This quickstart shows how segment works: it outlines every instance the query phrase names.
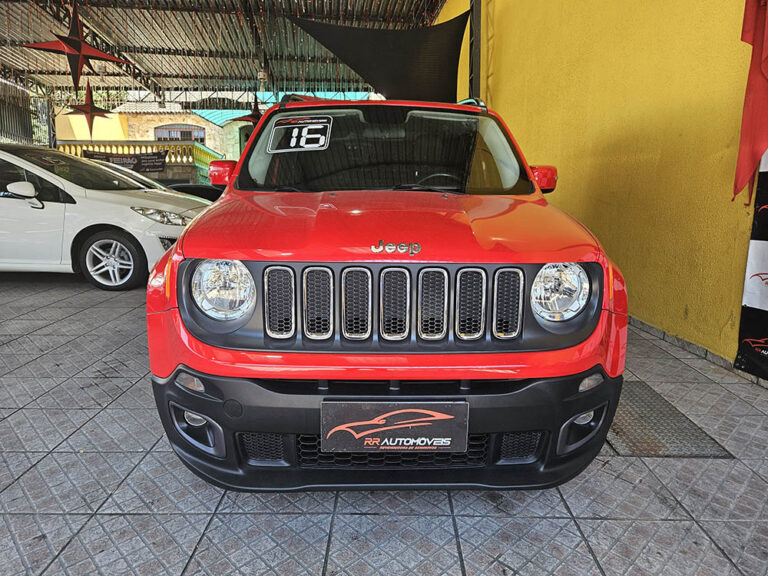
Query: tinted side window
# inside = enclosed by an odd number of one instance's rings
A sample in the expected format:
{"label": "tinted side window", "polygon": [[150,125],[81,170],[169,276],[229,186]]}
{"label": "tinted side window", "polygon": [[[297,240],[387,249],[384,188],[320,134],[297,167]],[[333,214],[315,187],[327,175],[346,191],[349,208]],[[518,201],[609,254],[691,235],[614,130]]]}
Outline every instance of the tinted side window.
{"label": "tinted side window", "polygon": [[58,186],[53,184],[47,180],[29,171],[25,171],[26,180],[34,185],[38,193],[37,198],[43,202],[62,202],[61,192]]}
{"label": "tinted side window", "polygon": [[0,197],[8,196],[10,195],[7,191],[7,185],[11,183],[26,180],[23,169],[7,161],[0,159]]}

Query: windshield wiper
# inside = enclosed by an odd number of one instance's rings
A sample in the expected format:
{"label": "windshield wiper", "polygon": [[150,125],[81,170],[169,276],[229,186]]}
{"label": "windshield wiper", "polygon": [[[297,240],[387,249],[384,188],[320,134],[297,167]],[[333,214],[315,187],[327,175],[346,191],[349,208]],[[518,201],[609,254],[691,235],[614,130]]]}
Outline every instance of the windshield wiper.
{"label": "windshield wiper", "polygon": [[262,186],[254,188],[255,190],[275,192],[313,192],[309,190],[304,190],[293,186]]}
{"label": "windshield wiper", "polygon": [[422,184],[412,183],[414,184],[401,184],[397,185],[392,188],[394,190],[426,191],[442,192],[447,193],[460,194],[464,193],[459,187],[449,187],[433,186]]}

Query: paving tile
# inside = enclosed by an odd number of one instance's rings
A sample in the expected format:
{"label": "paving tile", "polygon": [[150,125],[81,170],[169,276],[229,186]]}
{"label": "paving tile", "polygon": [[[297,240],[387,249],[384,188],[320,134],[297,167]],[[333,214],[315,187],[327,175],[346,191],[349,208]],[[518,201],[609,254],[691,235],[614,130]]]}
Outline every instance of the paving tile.
{"label": "paving tile", "polygon": [[333,534],[328,557],[327,573],[337,575],[354,575],[377,574],[398,575],[402,574],[435,575],[461,574],[461,570],[452,519],[446,516],[354,515],[337,514],[334,518]]}
{"label": "paving tile", "polygon": [[45,452],[0,452],[0,492],[8,486],[47,454]]}
{"label": "paving tile", "polygon": [[640,458],[624,457],[598,457],[590,465],[584,473],[559,488],[575,517],[634,519],[689,519],[688,515],[681,507],[670,492],[661,483]]}
{"label": "paving tile", "polygon": [[768,459],[741,459],[741,462],[759,475],[768,482]]}
{"label": "paving tile", "polygon": [[177,575],[181,573],[192,553],[207,523],[209,516],[203,515],[125,515],[121,516],[97,515],[92,517],[72,541],[66,546],[53,564],[45,571],[45,575],[96,573],[102,574]]}
{"label": "paving tile", "polygon": [[29,334],[44,327],[50,323],[49,321],[40,319],[36,320],[25,320],[17,318],[16,318],[0,322],[0,335],[15,335],[20,336]]}
{"label": "paving tile", "polygon": [[519,491],[492,491],[458,490],[451,492],[455,515],[500,516],[565,517],[569,515],[559,494],[556,489],[547,489],[543,490]]}
{"label": "paving tile", "polygon": [[49,335],[43,335],[29,334],[31,335],[17,336],[9,339],[0,345],[0,355],[7,354],[16,354],[41,355],[52,351],[60,347],[73,339],[71,336]]}
{"label": "paving tile", "polygon": [[768,415],[762,414],[755,416],[734,416],[729,414],[713,415],[691,415],[691,419],[697,425],[704,430],[731,453],[738,458],[768,458]]}
{"label": "paving tile", "polygon": [[742,463],[735,460],[712,459],[644,459],[654,473],[694,518],[701,520],[768,520],[768,483]]}
{"label": "paving tile", "polygon": [[22,407],[54,388],[64,381],[64,378],[50,378],[16,377],[5,376],[0,378],[0,407]]}
{"label": "paving tile", "polygon": [[606,520],[587,520],[579,519],[578,522],[606,574],[614,575],[713,576],[737,575],[738,571],[693,521]]}
{"label": "paving tile", "polygon": [[0,356],[0,376],[12,374],[24,366],[34,361],[38,358],[39,355],[31,354],[2,353]]}
{"label": "paving tile", "polygon": [[711,539],[719,545],[727,555],[746,576],[765,576],[768,572],[768,522],[764,521],[760,522],[720,522],[709,521],[701,523]]}
{"label": "paving tile", "polygon": [[150,452],[130,474],[99,510],[99,513],[194,513],[213,512],[221,498],[223,491],[193,474],[174,453]]}
{"label": "paving tile", "polygon": [[671,358],[628,358],[626,363],[629,370],[644,382],[710,382],[711,380],[697,370],[686,364],[681,359]]}
{"label": "paving tile", "polygon": [[340,491],[337,507],[337,512],[347,514],[394,514],[415,515],[419,514],[430,515],[451,515],[447,491],[439,490],[418,491],[414,490],[396,490],[392,491]]}
{"label": "paving tile", "polygon": [[718,383],[744,383],[749,381],[734,372],[717,365],[710,361],[704,358],[696,358],[692,359],[682,359],[683,362],[705,375],[712,380]]}
{"label": "paving tile", "polygon": [[141,455],[128,453],[105,453],[51,453],[31,468],[0,494],[0,508],[7,513],[85,513],[95,511],[110,495],[137,464]]}
{"label": "paving tile", "polygon": [[684,414],[712,414],[719,415],[728,414],[741,416],[746,415],[761,415],[760,411],[738,396],[719,384],[698,382],[692,383],[674,382],[676,383],[654,382],[649,385]]}
{"label": "paving tile", "polygon": [[0,518],[0,558],[2,558],[2,573],[6,576],[32,574],[37,574],[47,566],[72,537],[87,521],[89,515],[37,515],[31,514],[9,515],[2,514]]}
{"label": "paving tile", "polygon": [[630,332],[627,347],[627,357],[632,358],[671,358],[672,356],[666,351],[656,345],[657,340],[653,340],[640,337]]}
{"label": "paving tile", "polygon": [[6,373],[7,376],[12,376],[34,378],[69,378],[79,373],[87,367],[89,363],[93,362],[93,358],[73,356],[69,354],[63,354],[53,351],[40,356],[35,357],[27,362]]}
{"label": "paving tile", "polygon": [[573,520],[566,518],[534,518],[478,517],[457,517],[457,522],[462,552],[468,575],[497,574],[541,575],[550,574],[579,576],[596,575],[600,573]]}
{"label": "paving tile", "polygon": [[117,398],[109,407],[113,408],[132,409],[139,408],[150,409],[148,410],[156,409],[156,403],[154,397],[151,383],[149,378],[142,378]]}
{"label": "paving tile", "polygon": [[163,433],[162,425],[156,410],[137,409],[129,410],[107,408],[100,411],[97,415],[71,436],[57,449],[67,451],[135,451],[142,452],[150,450]]}
{"label": "paving tile", "polygon": [[335,493],[330,491],[320,491],[316,492],[271,492],[267,493],[227,492],[219,509],[220,513],[309,513],[313,514],[333,512],[335,497]]}
{"label": "paving tile", "polygon": [[101,408],[107,405],[130,388],[133,383],[133,379],[74,377],[58,385],[32,402],[30,406],[42,408]]}
{"label": "paving tile", "polygon": [[695,351],[681,347],[671,342],[664,340],[655,339],[652,343],[676,358],[680,359],[689,358],[700,358],[702,354],[697,354]]}
{"label": "paving tile", "polygon": [[72,410],[24,408],[15,412],[0,422],[0,451],[47,451],[52,449],[86,422],[96,412],[92,410]]}
{"label": "paving tile", "polygon": [[723,385],[725,389],[741,398],[763,413],[768,415],[768,389],[753,383],[740,383],[736,384],[730,383]]}
{"label": "paving tile", "polygon": [[116,353],[112,353],[94,362],[83,370],[83,375],[90,377],[131,377],[138,378],[144,376],[149,370],[148,366],[144,358],[134,357],[126,357]]}
{"label": "paving tile", "polygon": [[300,515],[216,514],[194,554],[185,575],[200,574],[223,576],[233,574],[286,575],[291,574],[322,574],[323,566],[332,515]]}

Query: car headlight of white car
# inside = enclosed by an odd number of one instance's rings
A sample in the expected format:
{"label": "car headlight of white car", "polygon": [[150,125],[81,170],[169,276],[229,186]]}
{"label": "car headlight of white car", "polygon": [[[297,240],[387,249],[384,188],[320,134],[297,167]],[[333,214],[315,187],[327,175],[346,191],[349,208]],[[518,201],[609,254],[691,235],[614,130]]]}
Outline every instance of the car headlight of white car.
{"label": "car headlight of white car", "polygon": [[575,263],[552,263],[543,266],[536,276],[531,291],[531,305],[535,313],[544,320],[558,322],[570,320],[580,313],[588,303],[590,292],[590,284],[589,279],[583,267]]}
{"label": "car headlight of white car", "polygon": [[243,317],[253,311],[256,301],[256,287],[252,275],[243,263],[237,260],[203,260],[197,267],[193,275],[191,283],[193,299],[200,310],[206,315],[216,320],[235,320]]}
{"label": "car headlight of white car", "polygon": [[135,206],[130,208],[140,214],[150,219],[163,224],[181,226],[185,226],[191,222],[192,218],[174,212],[144,207],[137,207]]}

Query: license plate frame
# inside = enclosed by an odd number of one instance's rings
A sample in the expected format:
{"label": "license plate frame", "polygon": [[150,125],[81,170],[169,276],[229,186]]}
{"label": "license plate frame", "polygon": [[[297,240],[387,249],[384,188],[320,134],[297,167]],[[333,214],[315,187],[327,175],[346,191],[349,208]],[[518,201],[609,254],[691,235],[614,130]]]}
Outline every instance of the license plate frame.
{"label": "license plate frame", "polygon": [[469,404],[465,401],[407,401],[403,402],[371,401],[322,401],[321,406],[321,423],[320,446],[321,452],[332,453],[371,452],[390,452],[403,453],[436,452],[463,453],[467,451],[469,427]]}

